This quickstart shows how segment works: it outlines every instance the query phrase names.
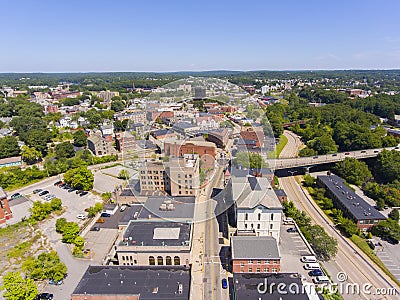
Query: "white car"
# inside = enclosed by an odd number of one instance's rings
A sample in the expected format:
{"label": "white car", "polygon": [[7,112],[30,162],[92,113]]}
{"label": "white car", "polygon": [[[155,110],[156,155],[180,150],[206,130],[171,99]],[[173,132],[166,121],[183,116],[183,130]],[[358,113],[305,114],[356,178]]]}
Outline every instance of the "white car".
{"label": "white car", "polygon": [[49,201],[57,197],[53,194],[50,195],[46,195],[44,198],[45,201]]}
{"label": "white car", "polygon": [[77,218],[81,220],[85,220],[86,218],[86,216],[82,214],[80,214],[76,216]]}

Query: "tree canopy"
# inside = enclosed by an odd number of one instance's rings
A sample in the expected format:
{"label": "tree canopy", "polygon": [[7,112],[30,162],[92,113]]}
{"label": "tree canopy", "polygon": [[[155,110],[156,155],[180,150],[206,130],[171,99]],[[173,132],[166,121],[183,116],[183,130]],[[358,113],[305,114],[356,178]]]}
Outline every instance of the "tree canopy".
{"label": "tree canopy", "polygon": [[73,186],[74,188],[83,190],[87,191],[92,189],[93,188],[94,176],[92,172],[85,166],[80,166],[80,167],[73,169],[67,171],[64,175],[64,181],[69,184]]}

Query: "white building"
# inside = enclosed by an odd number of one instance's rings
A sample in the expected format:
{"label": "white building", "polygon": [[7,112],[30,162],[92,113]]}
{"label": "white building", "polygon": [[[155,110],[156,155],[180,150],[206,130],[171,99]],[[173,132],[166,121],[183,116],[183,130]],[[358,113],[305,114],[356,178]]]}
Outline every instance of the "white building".
{"label": "white building", "polygon": [[232,198],[235,204],[235,212],[237,228],[237,234],[246,233],[253,233],[258,236],[273,236],[278,242],[280,237],[280,231],[282,214],[283,208],[272,187],[271,186],[268,178],[248,176],[232,176],[230,183],[228,183]]}

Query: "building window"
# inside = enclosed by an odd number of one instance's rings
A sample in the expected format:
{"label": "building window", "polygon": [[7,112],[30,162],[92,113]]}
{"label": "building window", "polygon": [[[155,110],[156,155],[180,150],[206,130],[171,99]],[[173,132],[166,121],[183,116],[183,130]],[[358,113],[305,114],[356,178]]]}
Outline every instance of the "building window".
{"label": "building window", "polygon": [[248,220],[248,213],[246,213],[245,216],[245,220]]}
{"label": "building window", "polygon": [[272,231],[273,228],[273,224],[270,224],[270,228]]}
{"label": "building window", "polygon": [[257,264],[261,264],[261,260],[259,260],[258,259]]}
{"label": "building window", "polygon": [[253,264],[253,260],[248,260],[248,264]]}
{"label": "building window", "polygon": [[172,265],[172,261],[171,256],[166,256],[166,265]]}
{"label": "building window", "polygon": [[274,220],[274,215],[275,214],[271,213],[271,220]]}
{"label": "building window", "polygon": [[155,265],[155,258],[152,256],[150,256],[149,259],[149,265]]}
{"label": "building window", "polygon": [[240,265],[242,267],[244,267],[244,262],[241,262]]}
{"label": "building window", "polygon": [[158,256],[157,259],[157,264],[159,265],[163,265],[164,264],[163,261],[163,257],[162,256]]}
{"label": "building window", "polygon": [[260,268],[257,268],[256,271],[258,273],[260,273]]}
{"label": "building window", "polygon": [[179,256],[175,256],[174,259],[174,265],[180,265],[180,257]]}
{"label": "building window", "polygon": [[247,227],[247,222],[245,225],[245,229],[247,229],[248,225]]}
{"label": "building window", "polygon": [[259,225],[261,224],[257,224],[257,229],[260,229],[261,226]]}
{"label": "building window", "polygon": [[258,216],[258,220],[261,220],[261,213],[259,213]]}
{"label": "building window", "polygon": [[277,272],[277,268],[272,268],[272,272],[275,273]]}
{"label": "building window", "polygon": [[269,272],[269,268],[264,268],[264,272]]}
{"label": "building window", "polygon": [[248,269],[248,272],[252,272],[252,268],[250,266]]}

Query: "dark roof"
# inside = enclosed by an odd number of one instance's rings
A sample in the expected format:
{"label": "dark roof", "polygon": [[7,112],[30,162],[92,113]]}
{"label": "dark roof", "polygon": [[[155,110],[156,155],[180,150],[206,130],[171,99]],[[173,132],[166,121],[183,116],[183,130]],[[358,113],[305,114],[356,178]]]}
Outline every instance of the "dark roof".
{"label": "dark roof", "polygon": [[278,196],[282,196],[286,197],[287,195],[283,189],[279,189],[275,190],[276,195]]}
{"label": "dark roof", "polygon": [[[302,288],[303,284],[301,280],[301,275],[296,273],[234,273],[233,277],[234,293],[236,297],[236,300],[259,299],[277,300],[281,299],[290,300],[310,300],[306,292],[310,288]],[[260,283],[265,284],[267,282],[266,293],[262,294],[258,292],[257,287]],[[282,285],[282,289],[279,291],[286,291],[286,294],[279,293],[277,287],[279,283],[285,284],[286,288]],[[294,294],[298,287],[299,292],[298,294]],[[300,293],[304,290],[304,293]]]}
{"label": "dark roof", "polygon": [[158,219],[156,220],[134,220],[129,223],[123,235],[124,241],[120,241],[120,245],[129,244],[127,245],[146,246],[175,246],[190,245],[191,225],[188,223],[182,223],[167,221],[162,221]]}
{"label": "dark roof", "polygon": [[[280,259],[280,256],[276,240],[275,238],[268,236],[232,236],[231,241],[232,255],[232,259]],[[251,247],[248,246],[251,245]]]}
{"label": "dark roof", "polygon": [[173,134],[174,132],[168,129],[160,129],[158,130],[152,131],[151,134],[154,138],[155,137],[161,136],[169,134]]}
{"label": "dark roof", "polygon": [[137,140],[136,142],[137,146],[143,149],[157,149],[157,146],[152,142],[148,140]]}
{"label": "dark roof", "polygon": [[382,220],[387,219],[381,213],[363,199],[357,195],[354,191],[349,188],[339,176],[331,174],[333,175],[318,176],[317,179],[324,184],[327,189],[333,194],[335,195],[336,200],[340,202],[347,210],[356,220]]}
{"label": "dark roof", "polygon": [[265,174],[263,175],[268,174],[273,174],[275,173],[271,170],[273,169],[267,168],[253,168],[255,169],[251,169],[251,173],[254,174],[256,173]]}
{"label": "dark roof", "polygon": [[[144,267],[132,266],[89,266],[74,291],[72,295],[140,295],[140,300],[153,299],[189,299],[190,285],[190,276],[189,269],[183,266],[148,266]],[[181,293],[179,290],[181,284]]]}
{"label": "dark roof", "polygon": [[138,217],[140,212],[143,208],[143,204],[135,204],[131,205],[127,208],[125,213],[121,220],[120,220],[119,224],[124,225],[124,224],[128,224],[130,220],[136,220]]}
{"label": "dark roof", "polygon": [[196,126],[190,123],[186,122],[179,122],[175,124],[174,124],[172,128],[181,129],[186,129],[196,127]]}

